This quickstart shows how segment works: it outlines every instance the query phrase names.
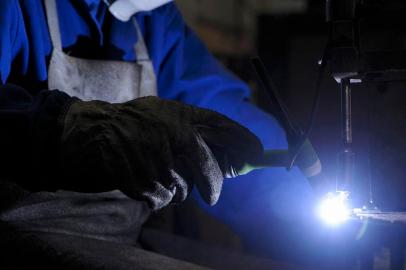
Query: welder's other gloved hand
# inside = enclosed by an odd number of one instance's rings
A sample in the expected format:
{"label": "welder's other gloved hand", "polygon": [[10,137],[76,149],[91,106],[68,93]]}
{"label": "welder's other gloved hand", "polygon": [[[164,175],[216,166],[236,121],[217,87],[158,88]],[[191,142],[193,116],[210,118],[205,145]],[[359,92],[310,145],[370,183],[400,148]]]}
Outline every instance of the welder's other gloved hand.
{"label": "welder's other gloved hand", "polygon": [[72,183],[86,192],[95,192],[113,189],[119,189],[128,196],[135,199],[147,201],[152,209],[158,209],[172,202],[179,202],[184,200],[195,184],[205,201],[211,205],[216,203],[220,194],[224,177],[231,177],[247,162],[252,162],[262,155],[263,148],[256,136],[240,125],[224,116],[209,110],[201,109],[173,101],[162,100],[156,97],[146,97],[120,104],[112,104],[100,101],[76,101],[69,108],[63,120],[64,126],[61,142],[61,164],[64,174]]}

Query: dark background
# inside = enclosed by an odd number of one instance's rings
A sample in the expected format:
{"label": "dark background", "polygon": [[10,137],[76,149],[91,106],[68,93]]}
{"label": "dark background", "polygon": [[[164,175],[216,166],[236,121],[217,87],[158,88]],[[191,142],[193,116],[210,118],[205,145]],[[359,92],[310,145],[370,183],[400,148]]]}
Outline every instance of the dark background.
{"label": "dark background", "polygon": [[[229,0],[217,5],[215,1],[178,1],[177,1],[189,23],[193,27],[210,49],[226,66],[252,85],[254,101],[265,110],[270,110],[257,83],[257,78],[250,62],[250,58],[257,55],[264,61],[281,95],[288,106],[294,119],[304,128],[309,119],[317,75],[317,65],[327,41],[327,26],[324,13],[325,5],[324,1],[298,0],[286,1],[270,0],[266,1],[242,0]],[[376,205],[382,210],[406,210],[406,139],[406,86],[404,82],[355,85],[353,89],[353,108],[354,148],[356,155],[355,189],[359,194],[359,204],[367,201],[372,197]],[[335,182],[337,163],[337,156],[341,146],[340,135],[340,105],[339,86],[326,69],[323,81],[320,107],[311,138],[321,158],[325,174],[330,181]],[[217,18],[216,13],[223,15]]]}
{"label": "dark background", "polygon": [[[189,23],[210,49],[227,67],[252,86],[253,92],[253,101],[265,110],[272,111],[268,104],[264,102],[263,94],[258,85],[256,76],[249,58],[259,55],[264,62],[292,116],[304,128],[309,118],[314,94],[317,75],[317,65],[327,41],[327,27],[324,14],[325,7],[324,1],[298,0],[285,1],[281,0],[256,1],[252,0],[203,1],[177,0],[178,4]],[[376,206],[385,211],[406,211],[406,82],[398,81],[387,83],[371,83],[354,86],[352,95],[353,113],[353,148],[356,155],[355,168],[355,180],[356,206],[361,206],[372,198]],[[340,96],[339,87],[327,68],[323,76],[320,106],[311,139],[321,159],[325,176],[334,184],[337,170],[337,155],[341,149],[340,130]],[[393,267],[396,260],[402,265],[405,234],[404,227],[390,224],[371,223],[363,236],[363,241],[354,240],[346,241],[344,235],[331,235],[330,243],[323,246],[330,249],[331,263],[341,255],[347,259],[353,255],[366,261],[371,261],[375,254],[388,255],[380,248],[387,247],[390,253]],[[304,255],[285,250],[284,258],[293,259],[314,254],[317,250]],[[276,250],[287,243],[274,245]],[[267,254],[280,258],[277,252]],[[375,257],[375,266],[379,264],[379,258]],[[335,239],[342,237],[342,241]]]}

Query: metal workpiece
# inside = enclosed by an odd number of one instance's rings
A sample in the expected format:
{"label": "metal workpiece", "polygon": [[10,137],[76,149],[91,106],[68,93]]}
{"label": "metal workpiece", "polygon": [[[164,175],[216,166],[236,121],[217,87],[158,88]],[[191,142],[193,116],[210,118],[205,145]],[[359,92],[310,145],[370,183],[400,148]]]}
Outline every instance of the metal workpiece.
{"label": "metal workpiece", "polygon": [[406,224],[406,212],[388,211],[381,211],[377,209],[359,209],[355,208],[353,211],[355,217],[357,217],[363,219],[368,219],[372,221],[377,221],[393,223],[397,223]]}

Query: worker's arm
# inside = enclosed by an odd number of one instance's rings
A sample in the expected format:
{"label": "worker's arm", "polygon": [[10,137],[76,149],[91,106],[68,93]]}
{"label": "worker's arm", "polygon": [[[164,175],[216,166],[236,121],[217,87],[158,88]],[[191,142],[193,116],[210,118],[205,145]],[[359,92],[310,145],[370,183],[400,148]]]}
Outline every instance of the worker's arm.
{"label": "worker's arm", "polygon": [[[59,92],[45,91],[33,95],[24,89],[13,86],[6,86],[2,89],[2,103],[0,103],[0,124],[4,129],[2,133],[4,176],[31,190],[55,190],[60,189],[84,192],[100,192],[119,189],[129,197],[147,201],[153,210],[160,208],[171,202],[183,201],[195,184],[207,203],[214,204],[220,195],[223,178],[232,176],[248,162],[252,162],[262,155],[262,146],[257,138],[246,129],[228,118],[215,112],[153,97],[137,99],[120,104],[97,101],[83,101],[66,96],[56,105],[48,98],[57,98]],[[29,54],[33,52],[34,48],[27,48],[27,35],[21,30],[22,20],[2,29],[0,48],[1,72],[3,82],[7,81],[12,66],[16,67],[13,73],[13,81],[19,82],[18,74],[24,74],[25,79],[30,75],[26,68]],[[17,6],[14,16],[22,15]],[[13,22],[13,18],[9,18],[5,23]]]}
{"label": "worker's arm", "polygon": [[[17,85],[22,84],[19,76],[29,77],[28,72],[29,61],[33,65],[40,62],[33,53],[34,49],[47,51],[49,48],[34,46],[35,42],[31,42],[31,54],[28,41],[28,35],[25,26],[19,1],[0,1],[0,154],[0,181],[6,180],[15,182],[29,189],[36,190],[45,190],[49,188],[44,176],[53,174],[57,167],[57,155],[58,143],[61,129],[58,123],[58,118],[70,102],[72,98],[62,92],[33,89],[25,89]],[[8,83],[13,72],[14,85]],[[30,27],[40,27],[37,25],[30,25]],[[35,77],[34,73],[30,75]]]}
{"label": "worker's arm", "polygon": [[119,189],[131,198],[147,201],[152,209],[158,209],[170,203],[183,201],[195,184],[206,203],[215,204],[219,198],[224,177],[229,177],[233,171],[262,155],[262,146],[256,137],[247,130],[228,118],[215,112],[153,97],[140,98],[121,104],[115,104],[99,101],[82,101],[58,91],[42,91],[35,97],[29,95],[27,91],[17,86],[7,85],[0,88],[0,122],[2,129],[0,136],[0,146],[2,150],[0,161],[0,179],[8,179],[30,190],[49,190],[64,189],[82,192],[98,192]]}
{"label": "worker's arm", "polygon": [[0,124],[1,128],[0,137],[0,147],[1,151],[0,160],[0,178],[16,181],[23,186],[35,190],[46,189],[47,184],[41,181],[46,175],[50,175],[57,166],[57,152],[61,130],[61,126],[58,123],[58,119],[70,102],[72,98],[60,91],[51,91],[45,90],[40,92],[34,96],[24,89],[14,85],[2,85],[0,88]]}
{"label": "worker's arm", "polygon": [[[178,99],[191,104],[213,109],[224,114],[245,126],[258,136],[266,149],[288,148],[284,131],[273,117],[249,103],[249,89],[247,85],[239,80],[218,63],[192,31],[188,27],[184,22],[179,12],[173,4],[166,7],[167,25],[167,34],[165,38],[166,54],[159,70],[159,79],[160,95],[169,98]],[[247,245],[257,246],[267,227],[271,226],[278,220],[294,220],[302,216],[309,208],[312,194],[311,189],[306,179],[296,167],[289,172],[284,168],[274,168],[255,171],[231,181],[226,181],[223,187],[222,196],[218,204],[213,207],[207,207],[200,203],[209,213],[229,224],[242,238]],[[198,203],[202,201],[196,196]],[[259,226],[258,232],[254,233]]]}

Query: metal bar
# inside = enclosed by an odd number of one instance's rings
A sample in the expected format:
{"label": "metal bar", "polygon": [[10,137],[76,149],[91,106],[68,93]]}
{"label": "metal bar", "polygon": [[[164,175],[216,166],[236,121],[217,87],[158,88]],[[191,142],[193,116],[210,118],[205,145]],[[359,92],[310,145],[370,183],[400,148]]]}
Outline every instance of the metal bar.
{"label": "metal bar", "polygon": [[342,145],[343,151],[340,153],[338,158],[339,166],[338,165],[339,171],[337,177],[336,187],[337,191],[351,191],[352,186],[354,163],[355,156],[351,149],[352,143],[352,123],[351,100],[351,85],[349,79],[343,79],[340,84],[341,88],[341,133]]}
{"label": "metal bar", "polygon": [[362,211],[358,213],[354,214],[358,217],[377,221],[387,222],[392,223],[396,222],[399,223],[406,224],[406,212],[388,212],[374,211],[370,211],[366,210],[368,211]]}
{"label": "metal bar", "polygon": [[342,138],[344,146],[345,147],[349,147],[350,149],[352,142],[352,122],[351,99],[351,89],[350,80],[348,79],[343,79],[341,82],[341,122]]}

